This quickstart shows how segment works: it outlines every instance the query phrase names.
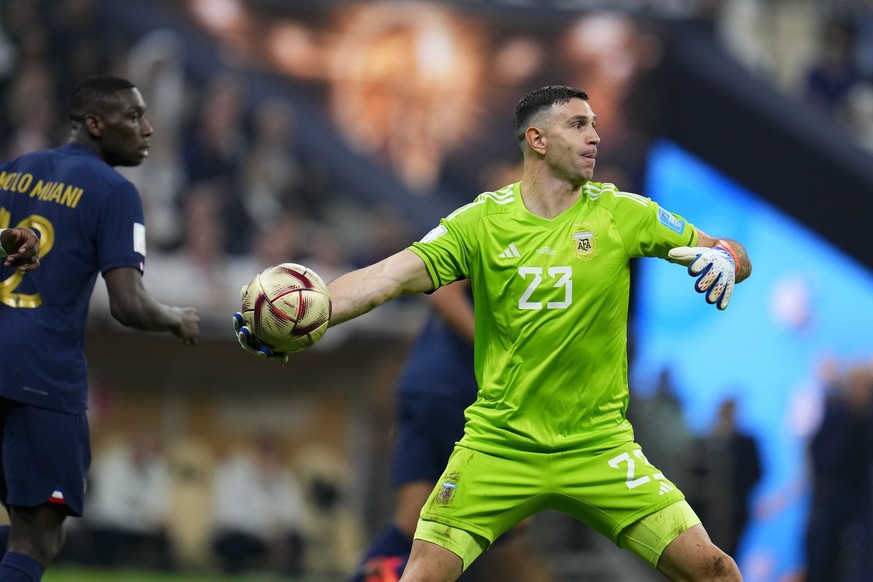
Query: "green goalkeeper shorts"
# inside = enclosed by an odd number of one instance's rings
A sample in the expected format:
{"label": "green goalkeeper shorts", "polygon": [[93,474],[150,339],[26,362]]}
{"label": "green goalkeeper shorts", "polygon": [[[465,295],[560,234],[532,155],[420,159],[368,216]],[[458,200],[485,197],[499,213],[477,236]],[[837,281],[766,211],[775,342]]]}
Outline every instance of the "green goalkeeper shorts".
{"label": "green goalkeeper shorts", "polygon": [[[551,509],[566,513],[635,553],[654,566],[664,548],[683,531],[700,522],[677,487],[648,462],[638,444],[630,442],[608,449],[549,453],[522,451],[490,445],[486,451],[459,442],[448,462],[447,467],[422,510],[415,538],[435,543],[460,556],[466,568],[502,534],[527,517],[541,511]],[[639,534],[645,532],[645,540],[621,538],[622,530],[647,516],[675,504],[670,510],[677,514],[666,520],[646,520],[646,527],[634,530]]]}

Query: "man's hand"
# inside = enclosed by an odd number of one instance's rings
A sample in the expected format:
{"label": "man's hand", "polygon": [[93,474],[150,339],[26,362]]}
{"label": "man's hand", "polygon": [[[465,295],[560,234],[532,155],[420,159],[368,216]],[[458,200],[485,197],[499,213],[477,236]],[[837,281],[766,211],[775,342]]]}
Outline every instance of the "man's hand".
{"label": "man's hand", "polygon": [[737,260],[731,248],[725,244],[720,243],[713,247],[678,247],[670,250],[668,255],[671,260],[688,267],[688,273],[692,276],[697,277],[695,284],[695,290],[700,293],[706,293],[705,297],[707,302],[716,305],[719,310],[727,309],[734,287],[737,270]]}
{"label": "man's hand", "polygon": [[5,257],[4,266],[9,267],[16,266],[22,271],[32,271],[40,266],[39,255],[40,242],[36,232],[28,228],[7,228],[0,230],[0,257]]}
{"label": "man's hand", "polygon": [[200,330],[199,327],[200,318],[196,308],[190,307],[177,307],[174,309],[178,310],[180,323],[178,328],[173,330],[174,334],[185,343],[189,345],[194,345],[198,342]]}
{"label": "man's hand", "polygon": [[281,352],[275,352],[256,338],[245,324],[242,313],[238,312],[233,314],[233,321],[234,329],[241,347],[246,351],[253,354],[259,358],[277,361],[284,365],[288,360],[288,354]]}

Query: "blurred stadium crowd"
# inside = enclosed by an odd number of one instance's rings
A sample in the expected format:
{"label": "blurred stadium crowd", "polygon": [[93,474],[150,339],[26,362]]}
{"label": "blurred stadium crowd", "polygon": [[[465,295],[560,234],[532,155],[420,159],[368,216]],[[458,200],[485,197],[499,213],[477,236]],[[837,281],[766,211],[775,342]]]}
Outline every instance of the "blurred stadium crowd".
{"label": "blurred stadium crowd", "polygon": [[[66,98],[76,82],[89,74],[111,72],[131,79],[143,92],[155,130],[150,157],[142,166],[123,170],[143,192],[148,232],[147,287],[178,304],[193,305],[227,338],[230,313],[238,307],[239,287],[261,268],[291,259],[308,264],[328,280],[351,267],[372,262],[418,238],[441,215],[432,213],[424,222],[409,209],[453,208],[482,190],[511,182],[517,160],[509,132],[486,140],[507,142],[474,171],[451,147],[490,127],[474,121],[496,115],[507,128],[511,98],[503,99],[496,114],[482,103],[489,90],[470,88],[486,65],[467,58],[462,68],[436,58],[428,62],[429,78],[411,75],[393,57],[409,50],[402,37],[387,35],[371,46],[381,55],[369,62],[332,61],[314,56],[332,42],[339,56],[355,52],[389,20],[398,27],[418,20],[453,31],[443,3],[361,2],[343,27],[330,28],[331,14],[313,2],[294,3],[297,11],[321,26],[319,37],[295,19],[263,36],[272,48],[255,48],[250,35],[259,36],[262,24],[283,11],[281,3],[217,0],[113,2],[109,0],[4,0],[0,5],[0,154],[5,160],[24,152],[60,144],[67,138]],[[116,444],[107,439],[95,465],[93,512],[63,558],[107,565],[138,562],[153,568],[193,567],[341,575],[353,566],[368,526],[343,504],[341,487],[299,471],[278,470],[264,441],[248,443],[245,457],[226,456],[238,465],[219,468],[214,452],[181,449],[165,454],[145,435],[129,434]],[[578,31],[597,35],[603,71],[584,68],[581,60],[569,65],[600,77],[590,92],[605,132],[621,133],[608,125],[610,102],[597,99],[614,78],[634,74],[645,60],[628,61],[626,18],[688,19],[709,30],[725,50],[762,80],[811,105],[845,128],[847,136],[873,152],[873,0],[677,0],[670,2],[632,3],[627,12]],[[873,415],[870,411],[873,369],[858,368],[827,376],[835,408],[853,398],[846,414],[860,422],[827,424],[835,431],[852,425],[853,460],[873,464]],[[224,517],[202,491],[241,486],[252,503],[258,486],[238,481],[269,465],[276,484],[263,486],[265,504],[289,508],[286,517],[237,506],[244,514]],[[501,71],[506,86],[515,75],[532,82],[543,51],[523,35],[486,66]],[[320,156],[318,126],[306,104],[326,98],[350,155],[329,161]],[[650,439],[653,462],[691,467],[676,458],[701,444],[685,434],[662,447],[674,454],[659,461],[655,431],[647,434],[641,419],[641,440]],[[393,106],[430,95],[435,103],[423,119],[397,119]],[[835,520],[833,511],[824,510],[822,528],[838,540],[844,527],[873,531],[873,509],[859,525]],[[260,562],[221,554],[221,536],[250,536],[252,544],[230,543],[228,547],[250,547]],[[110,485],[128,482],[135,502],[120,508],[98,498]],[[330,75],[341,75],[339,91],[349,99],[338,105],[312,84]],[[604,179],[611,174],[634,177],[634,161],[604,155]],[[367,193],[386,166],[394,176],[385,191],[402,191],[407,200]],[[422,89],[404,94],[377,76],[394,67],[399,78]],[[560,21],[573,3],[559,2],[541,14],[545,22]],[[441,67],[447,67],[455,85],[451,94],[437,93]],[[863,549],[841,554],[832,548],[823,561],[842,555],[867,569]],[[93,308],[95,320],[106,319],[102,285],[98,283]],[[873,497],[868,472],[847,495]],[[431,48],[476,36],[428,36]],[[188,514],[173,513],[169,491],[174,485]],[[676,413],[675,407],[640,403],[651,415]],[[458,197],[441,205],[427,193],[448,190]],[[726,538],[736,545],[735,523],[723,516]],[[579,13],[600,8],[597,2],[578,2]],[[223,523],[245,524],[244,532],[222,529]],[[747,500],[750,484],[738,484]]]}
{"label": "blurred stadium crowd", "polygon": [[[488,115],[465,97],[464,79],[481,73],[482,64],[471,58],[428,63],[430,76],[440,83],[439,66],[452,70],[452,93],[438,93],[433,81],[409,74],[407,99],[444,101],[433,113],[441,122],[405,120],[413,129],[434,134],[429,140],[406,135],[391,117],[392,105],[400,105],[396,82],[381,70],[400,67],[385,55],[407,48],[402,38],[370,41],[373,58],[356,65],[349,56],[389,21],[399,27],[417,19],[415,10],[436,30],[445,16],[426,2],[400,8],[392,3],[368,3],[370,15],[360,9],[353,26],[316,36],[302,27],[300,18],[264,31],[275,3],[201,0],[182,3],[137,1],[122,10],[102,0],[4,1],[0,15],[0,79],[3,113],[0,123],[0,150],[5,158],[66,140],[65,100],[75,82],[88,73],[111,71],[133,79],[145,94],[155,132],[149,161],[126,172],[142,191],[147,215],[149,254],[147,274],[158,293],[224,317],[238,301],[238,289],[258,268],[292,258],[321,267],[325,278],[403,246],[427,230],[389,196],[380,201],[362,191],[374,186],[362,178],[358,187],[338,177],[386,162],[414,198],[416,191],[433,189],[441,158],[450,158],[442,141],[467,139],[476,117]],[[763,80],[815,105],[848,129],[861,144],[873,149],[873,9],[870,2],[795,0],[631,3],[653,18],[686,18],[700,21],[728,51]],[[342,167],[342,162],[322,160],[311,145],[317,138],[300,134],[301,120],[313,125],[291,96],[311,91],[312,78],[346,76],[340,90],[347,95],[332,116],[354,152],[365,154],[372,166]],[[596,34],[609,75],[591,71],[593,97],[607,119],[609,80],[641,66],[628,62],[621,27],[609,23],[577,31],[583,44],[587,35]],[[452,173],[472,171],[456,163],[443,180],[454,186],[455,201],[465,201],[485,188],[499,187],[517,159],[510,145],[498,154],[503,163],[481,168],[482,176],[455,178]],[[538,64],[536,44],[520,42],[499,54],[505,66],[518,76]],[[254,72],[262,78],[289,75],[295,81],[265,95],[251,79]],[[470,42],[462,34],[431,38],[435,54],[445,49],[438,42]],[[575,81],[584,85],[586,65],[580,59],[567,65],[582,71]],[[341,65],[313,56],[321,47]],[[204,66],[201,51],[212,50],[216,59]],[[250,35],[263,35],[265,48],[256,48]],[[603,164],[622,165],[619,153],[614,162],[605,155]],[[180,23],[181,29],[161,26],[162,20]],[[141,14],[162,15],[149,25]],[[376,82],[361,92],[369,74]],[[473,49],[460,45],[454,48],[465,55]],[[296,10],[308,12],[304,2]]]}

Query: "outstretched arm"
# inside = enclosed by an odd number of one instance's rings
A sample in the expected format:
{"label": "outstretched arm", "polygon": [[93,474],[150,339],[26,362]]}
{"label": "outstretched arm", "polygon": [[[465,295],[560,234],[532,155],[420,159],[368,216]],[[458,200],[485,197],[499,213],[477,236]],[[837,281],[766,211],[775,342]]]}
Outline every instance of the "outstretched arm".
{"label": "outstretched arm", "polygon": [[[405,249],[379,262],[341,276],[327,285],[331,300],[331,314],[329,326],[334,326],[364,314],[384,303],[401,295],[429,291],[434,287],[423,261],[413,252]],[[288,353],[275,351],[259,340],[245,324],[242,313],[238,312],[233,315],[234,329],[241,347],[246,351],[261,358],[284,363],[288,361]]]}
{"label": "outstretched arm", "polygon": [[145,331],[170,331],[187,344],[194,345],[199,337],[199,317],[195,308],[169,306],[156,301],[144,288],[141,273],[133,268],[116,268],[104,274],[110,302],[110,313],[122,325]]}
{"label": "outstretched arm", "polygon": [[409,250],[403,250],[377,263],[346,274],[336,279],[328,285],[332,303],[330,326],[334,326],[359,316],[390,300],[406,294],[426,292],[433,289],[433,283],[421,258]]}

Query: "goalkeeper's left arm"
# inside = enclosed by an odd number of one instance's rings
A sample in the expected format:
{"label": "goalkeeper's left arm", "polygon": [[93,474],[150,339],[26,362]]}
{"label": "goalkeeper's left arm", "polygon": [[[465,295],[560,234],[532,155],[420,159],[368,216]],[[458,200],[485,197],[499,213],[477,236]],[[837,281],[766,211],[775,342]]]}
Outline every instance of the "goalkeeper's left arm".
{"label": "goalkeeper's left arm", "polygon": [[733,290],[734,284],[743,281],[751,275],[752,267],[745,249],[739,242],[729,239],[716,239],[699,230],[697,230],[697,247],[678,247],[671,250],[668,255],[668,260],[687,266],[689,274],[697,278],[694,289],[704,294],[708,303],[716,305],[719,310],[727,309]]}

